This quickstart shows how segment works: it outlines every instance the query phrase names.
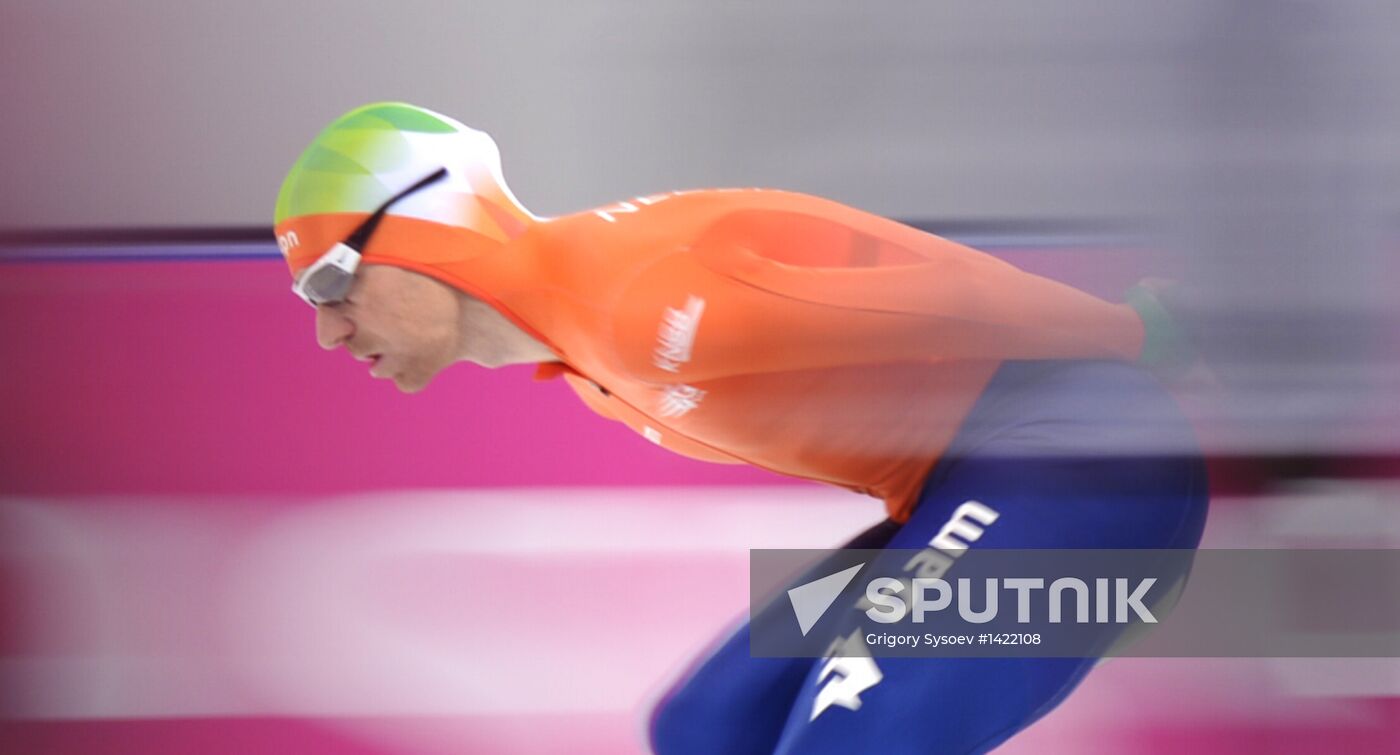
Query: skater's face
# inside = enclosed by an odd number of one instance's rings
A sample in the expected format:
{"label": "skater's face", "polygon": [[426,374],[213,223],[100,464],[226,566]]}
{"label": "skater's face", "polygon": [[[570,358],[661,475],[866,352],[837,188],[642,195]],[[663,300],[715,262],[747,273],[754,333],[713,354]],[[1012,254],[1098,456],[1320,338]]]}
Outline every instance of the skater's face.
{"label": "skater's face", "polygon": [[393,266],[363,265],[357,273],[352,288],[344,301],[318,306],[316,312],[316,339],[327,350],[343,348],[357,360],[368,363],[372,377],[392,380],[401,391],[412,393],[422,390],[437,374],[458,359],[462,339],[461,296],[451,288],[429,277]]}

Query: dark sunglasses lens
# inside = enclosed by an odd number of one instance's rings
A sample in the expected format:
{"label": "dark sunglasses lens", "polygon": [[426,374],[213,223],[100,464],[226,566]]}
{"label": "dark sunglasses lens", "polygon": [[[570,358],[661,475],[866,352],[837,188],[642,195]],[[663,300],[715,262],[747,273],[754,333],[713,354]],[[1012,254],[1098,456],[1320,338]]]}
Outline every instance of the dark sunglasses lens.
{"label": "dark sunglasses lens", "polygon": [[328,266],[320,269],[311,274],[303,288],[308,297],[314,304],[333,303],[343,301],[348,293],[353,281],[353,275],[341,269]]}

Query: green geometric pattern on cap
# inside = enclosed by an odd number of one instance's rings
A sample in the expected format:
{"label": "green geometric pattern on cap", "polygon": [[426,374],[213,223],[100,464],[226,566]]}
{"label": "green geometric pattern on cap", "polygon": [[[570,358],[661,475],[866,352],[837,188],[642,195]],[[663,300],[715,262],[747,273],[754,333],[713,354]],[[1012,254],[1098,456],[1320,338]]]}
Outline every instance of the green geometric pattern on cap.
{"label": "green geometric pattern on cap", "polygon": [[343,115],[324,129],[298,159],[284,180],[277,199],[274,224],[301,215],[342,212],[370,212],[401,187],[384,185],[379,176],[412,166],[416,151],[405,134],[452,134],[460,131],[458,125],[444,120],[430,111],[406,103],[387,102],[366,105]]}
{"label": "green geometric pattern on cap", "polygon": [[[379,103],[355,110],[346,116],[344,125],[349,128],[394,129],[405,131],[424,133],[451,133],[457,131],[454,126],[443,121],[433,114],[413,106],[400,103]],[[365,112],[372,107],[374,112]]]}

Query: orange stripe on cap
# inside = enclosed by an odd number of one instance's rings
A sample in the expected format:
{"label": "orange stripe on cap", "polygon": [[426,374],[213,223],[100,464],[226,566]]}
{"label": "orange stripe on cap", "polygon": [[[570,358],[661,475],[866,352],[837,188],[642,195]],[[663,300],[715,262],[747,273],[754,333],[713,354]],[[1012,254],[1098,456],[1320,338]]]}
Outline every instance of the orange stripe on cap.
{"label": "orange stripe on cap", "polygon": [[[381,221],[363,252],[366,259],[371,257],[417,263],[430,266],[466,261],[484,252],[503,247],[502,242],[466,228],[402,216],[388,215]],[[299,216],[279,224],[275,230],[293,278],[336,244],[345,241],[369,214],[359,213],[333,213]]]}

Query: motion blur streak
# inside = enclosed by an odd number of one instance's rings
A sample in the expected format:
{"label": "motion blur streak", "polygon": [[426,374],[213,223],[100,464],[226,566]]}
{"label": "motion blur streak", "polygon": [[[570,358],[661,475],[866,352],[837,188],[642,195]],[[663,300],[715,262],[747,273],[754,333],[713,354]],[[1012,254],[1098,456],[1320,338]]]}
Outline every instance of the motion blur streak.
{"label": "motion blur streak", "polygon": [[[3,718],[37,721],[86,720],[251,719],[288,715],[319,720],[345,737],[394,750],[439,752],[487,745],[480,733],[524,716],[547,721],[572,716],[580,735],[638,748],[633,729],[668,673],[741,613],[747,593],[747,548],[755,537],[776,548],[831,543],[869,523],[871,512],[849,508],[840,492],[802,487],[750,488],[432,492],[347,496],[290,507],[239,501],[193,503],[126,499],[7,499],[0,503],[0,562],[17,595],[42,596],[45,611],[28,611],[10,625],[0,661]],[[1114,659],[1098,672],[1079,703],[1007,750],[1031,752],[1044,741],[1077,742],[1076,752],[1114,752],[1112,745],[1160,724],[1300,724],[1366,732],[1386,724],[1347,699],[1400,693],[1400,662]],[[1400,545],[1400,519],[1374,507],[1394,490],[1353,488],[1346,492],[1310,487],[1273,501],[1228,501],[1210,546],[1254,547],[1350,542],[1363,535],[1376,547]],[[1365,534],[1336,526],[1322,536],[1308,522],[1331,516],[1338,497],[1352,501],[1345,514],[1368,520]],[[516,751],[548,751],[549,737],[513,731],[501,745]],[[1170,712],[1136,706],[1134,695],[1180,694]],[[674,526],[674,508],[656,506],[662,496],[687,512],[686,527]]]}
{"label": "motion blur streak", "polygon": [[1212,368],[1227,389],[1218,404],[1231,446],[1245,452],[1317,453],[1396,452],[1400,444],[1400,299],[1394,292],[1400,273],[1396,224],[1400,210],[1384,192],[1394,184],[1396,68],[1387,56],[1393,48],[1400,6],[1371,0],[1328,2],[1234,0],[1216,3],[1201,16],[1179,67],[1181,133],[1187,141],[1180,173],[1185,177],[1173,212],[1187,280],[1194,289],[1195,330]]}

